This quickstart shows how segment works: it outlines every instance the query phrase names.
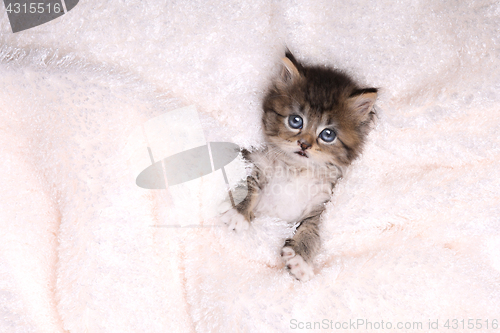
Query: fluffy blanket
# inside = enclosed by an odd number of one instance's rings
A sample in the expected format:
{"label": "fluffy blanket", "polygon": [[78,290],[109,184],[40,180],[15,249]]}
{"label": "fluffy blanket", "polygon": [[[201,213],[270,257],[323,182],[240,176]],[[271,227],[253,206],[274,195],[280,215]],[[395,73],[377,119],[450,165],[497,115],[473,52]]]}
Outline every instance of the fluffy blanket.
{"label": "fluffy blanket", "polygon": [[[254,1],[88,1],[82,1],[66,14],[43,25],[13,34],[3,5],[0,12],[0,332],[244,332],[383,331],[406,332],[493,331],[500,320],[500,4],[496,1],[304,1],[300,0]],[[284,239],[294,232],[279,219],[258,219],[246,233],[236,235],[219,226],[216,216],[210,223],[200,219],[198,227],[171,227],[194,214],[189,202],[178,204],[169,190],[149,190],[136,186],[137,170],[129,144],[137,128],[166,112],[193,105],[197,109],[206,141],[231,141],[244,148],[261,144],[261,99],[272,77],[277,73],[286,46],[303,62],[343,68],[366,86],[380,87],[377,123],[363,154],[338,185],[323,218],[321,253],[315,262],[316,277],[303,284],[286,272],[278,255]],[[212,195],[205,188],[193,200]]]}

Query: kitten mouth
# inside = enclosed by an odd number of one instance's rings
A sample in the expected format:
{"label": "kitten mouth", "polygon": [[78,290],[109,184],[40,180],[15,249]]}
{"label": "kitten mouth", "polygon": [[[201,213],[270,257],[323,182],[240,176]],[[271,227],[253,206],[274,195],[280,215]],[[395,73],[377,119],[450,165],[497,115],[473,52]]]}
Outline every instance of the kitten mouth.
{"label": "kitten mouth", "polygon": [[304,157],[308,158],[307,154],[305,152],[301,150],[301,151],[294,152],[297,154]]}

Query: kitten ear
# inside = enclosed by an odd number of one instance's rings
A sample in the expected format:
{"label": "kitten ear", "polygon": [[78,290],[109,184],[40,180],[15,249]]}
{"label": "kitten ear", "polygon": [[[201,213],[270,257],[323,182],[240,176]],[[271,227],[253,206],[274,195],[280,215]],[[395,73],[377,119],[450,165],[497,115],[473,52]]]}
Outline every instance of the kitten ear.
{"label": "kitten ear", "polygon": [[365,121],[368,117],[373,108],[375,102],[377,97],[377,88],[367,88],[365,89],[359,89],[354,91],[350,96],[348,100],[348,104],[355,114],[360,121]]}
{"label": "kitten ear", "polygon": [[282,58],[283,66],[281,76],[281,81],[285,83],[287,83],[292,82],[297,79],[301,76],[300,71],[301,67],[292,54],[288,51],[286,53],[286,57]]}

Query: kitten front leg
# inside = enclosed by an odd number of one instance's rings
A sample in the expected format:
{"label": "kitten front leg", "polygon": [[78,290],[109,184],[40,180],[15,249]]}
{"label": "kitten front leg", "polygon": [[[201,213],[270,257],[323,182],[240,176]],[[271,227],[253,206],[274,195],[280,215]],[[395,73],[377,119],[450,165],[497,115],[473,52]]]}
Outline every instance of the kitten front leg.
{"label": "kitten front leg", "polygon": [[249,223],[250,222],[245,219],[244,215],[240,214],[234,207],[226,212],[221,216],[221,221],[225,224],[226,224],[229,230],[233,230],[237,232],[240,232],[249,228]]}
{"label": "kitten front leg", "polygon": [[312,265],[312,261],[314,257],[319,250],[320,246],[319,226],[321,213],[318,214],[304,219],[299,226],[293,238],[287,239],[281,253],[283,259],[287,268],[294,277],[301,281],[306,281],[313,277],[314,274]]}
{"label": "kitten front leg", "polygon": [[249,176],[247,179],[247,194],[246,198],[234,207],[222,215],[221,221],[227,225],[229,230],[233,230],[237,232],[248,229],[251,221],[254,217],[253,210],[257,201],[257,197],[259,188],[255,176]]}

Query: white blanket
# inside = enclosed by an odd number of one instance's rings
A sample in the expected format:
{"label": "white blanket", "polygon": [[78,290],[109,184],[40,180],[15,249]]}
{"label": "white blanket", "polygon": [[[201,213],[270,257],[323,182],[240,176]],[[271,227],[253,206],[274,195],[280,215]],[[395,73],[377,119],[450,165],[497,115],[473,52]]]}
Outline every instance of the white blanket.
{"label": "white blanket", "polygon": [[[307,1],[162,1],[88,1],[82,1],[65,15],[43,25],[13,34],[4,7],[0,6],[0,332],[242,332],[381,331],[490,331],[500,316],[500,4],[495,1]],[[291,230],[281,221],[261,218],[244,234],[234,234],[221,227],[166,228],[192,209],[172,205],[169,191],[138,188],[126,144],[135,129],[150,119],[183,106],[196,105],[208,141],[233,141],[243,147],[260,144],[261,100],[287,46],[303,62],[343,68],[366,86],[380,87],[377,124],[363,153],[337,187],[323,219],[323,248],[315,263],[316,276],[306,284],[295,280],[284,270],[278,251]]]}

